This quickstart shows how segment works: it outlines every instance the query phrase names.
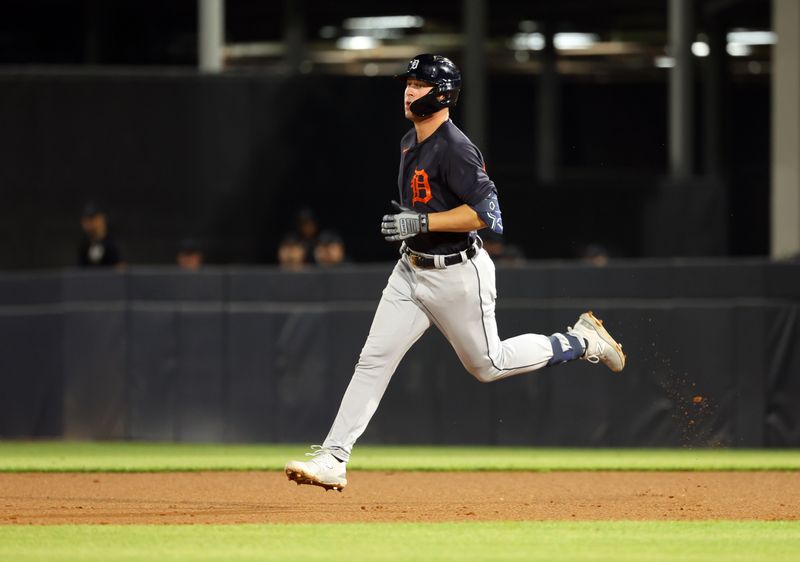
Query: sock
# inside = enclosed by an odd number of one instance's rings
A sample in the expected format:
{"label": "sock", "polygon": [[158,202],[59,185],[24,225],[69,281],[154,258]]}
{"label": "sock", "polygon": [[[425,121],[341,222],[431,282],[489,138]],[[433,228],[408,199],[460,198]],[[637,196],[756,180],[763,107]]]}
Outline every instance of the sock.
{"label": "sock", "polygon": [[584,339],[571,334],[556,333],[548,337],[550,341],[553,351],[553,357],[548,361],[548,366],[566,362],[580,358],[584,353],[586,349],[586,344]]}

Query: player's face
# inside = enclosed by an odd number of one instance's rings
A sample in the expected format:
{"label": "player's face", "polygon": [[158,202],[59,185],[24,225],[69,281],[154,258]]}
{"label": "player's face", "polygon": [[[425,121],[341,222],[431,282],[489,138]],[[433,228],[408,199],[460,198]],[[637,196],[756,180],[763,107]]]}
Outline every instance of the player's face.
{"label": "player's face", "polygon": [[407,82],[404,94],[404,110],[406,118],[411,120],[420,119],[410,109],[410,104],[425,95],[432,89],[432,85],[416,79],[408,79]]}
{"label": "player's face", "polygon": [[81,217],[81,225],[83,230],[88,237],[93,240],[99,240],[105,237],[107,228],[105,215],[101,213],[90,217]]}

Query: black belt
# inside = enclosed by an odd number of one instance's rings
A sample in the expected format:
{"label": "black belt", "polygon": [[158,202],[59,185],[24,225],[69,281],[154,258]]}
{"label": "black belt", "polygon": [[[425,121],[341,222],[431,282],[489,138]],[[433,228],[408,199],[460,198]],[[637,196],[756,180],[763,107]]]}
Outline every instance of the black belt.
{"label": "black belt", "polygon": [[[459,264],[471,259],[478,253],[480,246],[476,243],[462,253],[458,253],[431,257],[427,257],[416,253],[406,246],[403,246],[403,253],[406,254],[411,264],[417,267],[425,269],[443,268],[449,266]],[[436,264],[438,260],[440,265]]]}

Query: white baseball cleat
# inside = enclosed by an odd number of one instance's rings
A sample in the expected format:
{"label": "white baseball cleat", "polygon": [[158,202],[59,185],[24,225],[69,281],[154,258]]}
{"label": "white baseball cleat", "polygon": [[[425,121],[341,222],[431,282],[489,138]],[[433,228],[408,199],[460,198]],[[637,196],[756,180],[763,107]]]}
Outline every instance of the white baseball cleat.
{"label": "white baseball cleat", "polygon": [[588,342],[588,346],[584,354],[581,358],[593,363],[601,362],[613,372],[621,372],[626,364],[626,357],[622,350],[622,346],[614,340],[604,327],[602,321],[594,316],[591,310],[581,314],[575,326],[568,329],[568,333],[576,335],[583,338]]}
{"label": "white baseball cleat", "polygon": [[346,463],[340,461],[329,452],[318,445],[314,445],[311,452],[305,455],[315,457],[308,461],[291,461],[285,465],[285,472],[290,481],[294,481],[299,485],[303,484],[320,486],[327,490],[333,489],[341,492],[347,484],[346,475]]}

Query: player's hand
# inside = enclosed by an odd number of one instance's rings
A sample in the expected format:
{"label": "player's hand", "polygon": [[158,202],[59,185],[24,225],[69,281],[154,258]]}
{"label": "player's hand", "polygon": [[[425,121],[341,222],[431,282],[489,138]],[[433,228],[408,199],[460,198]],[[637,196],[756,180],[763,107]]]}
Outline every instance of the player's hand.
{"label": "player's hand", "polygon": [[413,237],[421,232],[424,233],[428,232],[428,218],[427,214],[419,213],[409,208],[403,206],[393,200],[392,204],[398,212],[397,214],[390,214],[384,215],[381,225],[381,233],[387,241],[398,241]]}

